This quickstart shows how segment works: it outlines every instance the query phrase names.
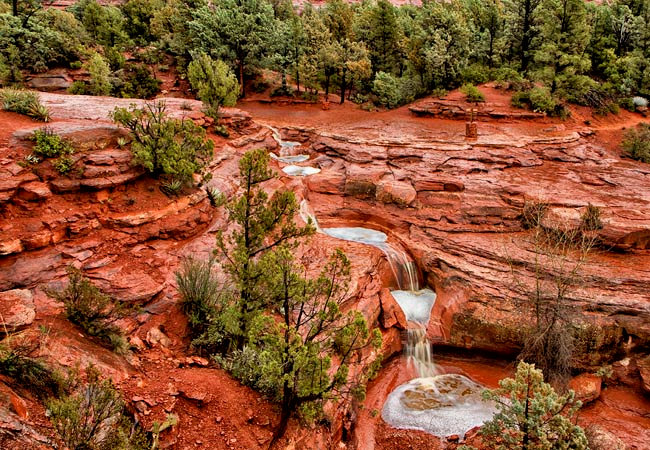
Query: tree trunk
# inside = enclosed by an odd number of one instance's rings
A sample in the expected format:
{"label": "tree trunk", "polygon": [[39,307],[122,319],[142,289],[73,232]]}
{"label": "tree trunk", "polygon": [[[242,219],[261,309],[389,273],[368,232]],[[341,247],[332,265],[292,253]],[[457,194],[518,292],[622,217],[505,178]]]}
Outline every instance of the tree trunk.
{"label": "tree trunk", "polygon": [[340,104],[343,104],[345,100],[346,82],[346,73],[345,69],[342,73],[340,91]]}
{"label": "tree trunk", "polygon": [[[281,411],[280,422],[278,426],[274,432],[271,442],[269,445],[269,449],[273,449],[281,438],[283,437],[286,431],[288,424],[288,422],[291,416],[293,407],[293,403],[290,399],[284,400],[289,396],[285,396],[283,399]],[[285,393],[286,395],[286,388]]]}
{"label": "tree trunk", "polygon": [[13,16],[18,16],[18,0],[12,0],[12,10]]}
{"label": "tree trunk", "polygon": [[241,98],[245,97],[244,76],[244,65],[242,61],[240,59],[239,66],[239,72],[240,88]]}
{"label": "tree trunk", "polygon": [[325,90],[325,100],[326,102],[328,101],[330,82],[330,77],[331,75],[329,71],[326,71]]}

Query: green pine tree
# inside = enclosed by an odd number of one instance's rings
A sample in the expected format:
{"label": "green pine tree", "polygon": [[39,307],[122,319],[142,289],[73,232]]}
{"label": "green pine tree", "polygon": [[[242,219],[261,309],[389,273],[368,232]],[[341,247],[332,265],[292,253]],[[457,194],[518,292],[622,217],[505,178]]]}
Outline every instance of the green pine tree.
{"label": "green pine tree", "polygon": [[229,276],[236,294],[230,313],[233,333],[232,340],[235,348],[240,349],[247,340],[251,325],[257,317],[271,303],[265,286],[270,275],[263,264],[264,257],[280,245],[295,247],[298,239],[314,234],[315,228],[310,224],[300,228],[293,220],[298,208],[294,193],[290,191],[276,191],[270,198],[261,185],[275,176],[268,166],[269,156],[266,149],[257,149],[248,152],[241,158],[239,166],[242,194],[226,204],[229,220],[237,226],[230,234],[218,233],[216,254],[221,257],[222,265]]}
{"label": "green pine tree", "polygon": [[231,71],[227,64],[220,60],[214,61],[206,53],[199,53],[194,57],[192,62],[189,64],[187,73],[189,82],[199,99],[203,102],[205,109],[207,115],[215,119],[215,121],[219,119],[219,110],[221,106],[234,106],[236,102],[239,89],[237,79]]}
{"label": "green pine tree", "polygon": [[578,410],[582,402],[575,400],[574,392],[570,391],[564,395],[558,395],[550,384],[545,383],[542,371],[537,369],[533,365],[522,362],[517,367],[515,377],[501,380],[499,389],[485,391],[483,395],[485,399],[496,403],[498,412],[490,421],[485,423],[479,432],[487,448],[502,450],[546,450],[569,449],[581,450],[589,447],[584,431],[576,424]]}

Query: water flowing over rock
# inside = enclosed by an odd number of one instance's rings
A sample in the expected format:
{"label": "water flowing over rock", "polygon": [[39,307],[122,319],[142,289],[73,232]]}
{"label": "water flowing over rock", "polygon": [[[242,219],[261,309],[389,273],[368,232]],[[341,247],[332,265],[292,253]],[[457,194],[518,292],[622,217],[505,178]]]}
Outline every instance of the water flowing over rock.
{"label": "water flowing over rock", "polygon": [[425,378],[417,378],[408,383],[401,385],[388,396],[382,410],[382,418],[393,427],[425,431],[438,436],[445,437],[453,435],[464,436],[468,430],[481,425],[492,417],[495,411],[494,405],[483,401],[481,397],[482,387],[461,375],[448,374]]}

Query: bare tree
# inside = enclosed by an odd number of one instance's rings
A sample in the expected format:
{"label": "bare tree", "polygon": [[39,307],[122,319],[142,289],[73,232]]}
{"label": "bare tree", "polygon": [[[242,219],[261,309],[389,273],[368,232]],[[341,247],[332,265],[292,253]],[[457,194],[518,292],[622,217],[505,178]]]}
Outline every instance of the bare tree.
{"label": "bare tree", "polygon": [[595,237],[581,226],[573,227],[567,224],[552,223],[545,219],[547,207],[524,208],[534,212],[539,216],[533,218],[528,237],[528,244],[534,256],[531,261],[515,261],[509,258],[513,283],[513,289],[518,295],[516,302],[522,309],[530,324],[526,330],[521,353],[519,359],[535,363],[537,368],[541,369],[550,383],[560,388],[564,386],[570,374],[574,335],[574,324],[577,312],[571,298],[584,280],[582,270],[595,244]]}

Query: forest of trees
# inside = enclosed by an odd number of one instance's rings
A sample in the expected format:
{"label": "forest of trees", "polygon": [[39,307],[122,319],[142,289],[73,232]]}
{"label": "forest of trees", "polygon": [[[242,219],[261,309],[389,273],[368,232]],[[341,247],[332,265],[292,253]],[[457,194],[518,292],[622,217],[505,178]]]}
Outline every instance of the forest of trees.
{"label": "forest of trees", "polygon": [[[81,0],[65,11],[44,7],[39,0],[15,0],[0,7],[0,77],[6,85],[20,82],[24,72],[42,72],[57,66],[80,67],[83,61],[94,79],[88,86],[76,86],[77,92],[149,97],[158,92],[154,72],[167,70],[172,63],[184,77],[192,60],[208,56],[229,66],[240,85],[241,93],[266,86],[258,80],[261,69],[272,69],[281,75],[282,85],[276,89],[276,94],[302,95],[314,99],[316,91],[338,94],[341,102],[347,99],[360,103],[369,102],[388,107],[404,104],[424,95],[451,89],[466,83],[479,84],[492,80],[506,83],[518,92],[517,103],[554,114],[561,102],[570,102],[607,110],[619,105],[632,108],[634,96],[649,95],[650,0],[617,0],[591,3],[580,0],[477,0],[423,1],[422,6],[405,5],[398,8],[386,0],[350,4],[342,0],[331,0],[317,8],[307,4],[299,9],[286,0],[129,0],[119,6],[101,6],[94,0]],[[123,55],[128,51],[131,56],[127,62]]]}

